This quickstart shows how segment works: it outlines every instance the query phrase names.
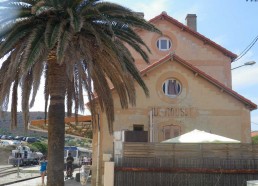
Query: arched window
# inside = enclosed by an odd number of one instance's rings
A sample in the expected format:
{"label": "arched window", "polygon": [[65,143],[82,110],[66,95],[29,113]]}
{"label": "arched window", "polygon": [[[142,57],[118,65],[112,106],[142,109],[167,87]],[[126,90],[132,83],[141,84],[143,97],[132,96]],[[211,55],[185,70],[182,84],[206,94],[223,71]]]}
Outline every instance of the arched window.
{"label": "arched window", "polygon": [[182,89],[181,85],[179,81],[175,79],[169,79],[164,82],[162,87],[164,94],[168,96],[169,97],[173,98],[177,96],[181,93],[181,89]]}
{"label": "arched window", "polygon": [[157,44],[157,48],[162,51],[166,51],[170,49],[172,44],[171,45],[171,40],[169,38],[165,37],[162,37],[158,39]]}

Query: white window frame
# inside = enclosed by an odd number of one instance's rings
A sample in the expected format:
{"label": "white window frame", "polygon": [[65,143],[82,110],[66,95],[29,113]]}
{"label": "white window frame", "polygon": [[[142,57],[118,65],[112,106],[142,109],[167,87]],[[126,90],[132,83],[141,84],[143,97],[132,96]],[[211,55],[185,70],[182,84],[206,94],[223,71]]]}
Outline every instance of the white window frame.
{"label": "white window frame", "polygon": [[[161,51],[165,51],[170,50],[171,46],[172,48],[172,43],[170,39],[166,37],[161,37],[157,40],[157,44],[156,42],[157,46],[157,48]],[[164,49],[161,48],[161,43],[162,41],[166,41],[166,48]]]}
{"label": "white window frame", "polygon": [[[173,78],[170,78],[166,80],[165,81],[162,85],[162,90],[165,95],[171,98],[174,98],[181,94],[182,89],[182,85],[181,84],[178,80]],[[169,81],[171,81],[176,84],[174,85],[176,86],[175,88],[177,92],[176,94],[169,94],[169,90],[168,85],[169,85]]]}

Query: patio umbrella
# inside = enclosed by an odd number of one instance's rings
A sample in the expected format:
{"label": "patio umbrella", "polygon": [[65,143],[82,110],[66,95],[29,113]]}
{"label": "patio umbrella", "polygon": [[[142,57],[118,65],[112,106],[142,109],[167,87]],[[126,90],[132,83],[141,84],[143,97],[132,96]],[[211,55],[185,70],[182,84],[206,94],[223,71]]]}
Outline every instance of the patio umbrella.
{"label": "patio umbrella", "polygon": [[240,143],[240,141],[222,136],[195,129],[195,130],[192,131],[184,134],[180,136],[163,141],[160,143]]}

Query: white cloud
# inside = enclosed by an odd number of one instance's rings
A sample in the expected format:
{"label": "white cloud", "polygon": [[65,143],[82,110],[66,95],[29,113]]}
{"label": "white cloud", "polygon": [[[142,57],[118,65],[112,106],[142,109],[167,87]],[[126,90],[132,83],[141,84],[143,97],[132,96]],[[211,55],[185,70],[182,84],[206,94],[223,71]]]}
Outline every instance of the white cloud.
{"label": "white cloud", "polygon": [[173,2],[172,0],[161,0],[157,1],[151,0],[132,1],[126,0],[120,1],[122,0],[107,0],[110,2],[116,3],[122,5],[131,9],[134,11],[139,12],[143,12],[144,14],[144,18],[147,20],[151,19],[160,14],[161,14],[162,11],[168,11],[170,7]]}
{"label": "white cloud", "polygon": [[[184,24],[185,23],[185,19],[187,14],[196,14],[197,16],[197,27],[198,27],[198,23],[204,18],[202,17],[198,17],[199,14],[200,16],[200,12],[202,8],[200,6],[194,5],[191,6],[186,8],[186,7],[182,9],[177,9],[175,4],[175,6],[170,7],[171,11],[170,9],[169,15],[171,15],[171,16],[179,21]],[[196,29],[198,30],[198,28]]]}
{"label": "white cloud", "polygon": [[132,5],[134,6],[131,6],[131,4],[123,3],[123,5],[127,5],[134,11],[141,12],[145,13],[144,14],[145,19],[149,20],[158,15],[161,14],[162,11],[168,11],[169,6],[168,8],[169,1],[171,4],[171,1],[167,0],[161,0],[157,1],[142,1],[134,2]]}
{"label": "white cloud", "polygon": [[168,5],[167,7],[168,1],[169,0],[160,0],[158,1],[149,1],[149,3],[146,3],[142,2],[136,3],[136,6],[138,10],[137,11],[145,12],[144,13],[145,15],[145,19],[149,20],[150,19],[160,14],[161,14],[162,11],[168,11]]}
{"label": "white cloud", "polygon": [[257,86],[258,88],[258,80],[257,76],[258,72],[258,66],[252,66],[254,67],[248,66],[244,67],[242,67],[238,69],[233,70],[232,73],[232,82],[234,89],[238,89],[242,87],[253,86]]}
{"label": "white cloud", "polygon": [[[168,15],[169,15],[181,22],[184,23],[186,15],[190,13],[193,14],[199,14],[202,8],[201,4],[196,4],[192,3],[191,6],[184,6],[188,3],[184,3],[173,0],[161,0],[157,1],[153,0],[144,0],[138,1],[126,0],[120,1],[122,0],[106,0],[110,2],[116,3],[129,8],[137,12],[143,12],[145,16],[144,16],[146,20],[152,19],[153,18],[160,14],[164,11],[166,11]],[[199,18],[198,17],[198,21],[202,20],[204,16]]]}

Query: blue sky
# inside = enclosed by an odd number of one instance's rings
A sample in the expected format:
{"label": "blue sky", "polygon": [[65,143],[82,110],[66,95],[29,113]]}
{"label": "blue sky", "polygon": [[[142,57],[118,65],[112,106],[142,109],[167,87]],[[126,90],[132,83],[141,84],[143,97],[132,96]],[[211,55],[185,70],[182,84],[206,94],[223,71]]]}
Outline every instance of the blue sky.
{"label": "blue sky", "polygon": [[[258,2],[242,0],[165,0],[122,0],[110,0],[108,1],[117,3],[127,7],[135,11],[144,12],[146,20],[148,20],[158,15],[163,11],[166,11],[168,15],[185,24],[185,17],[188,13],[197,14],[197,29],[200,33],[224,47],[229,50],[238,55],[258,36]],[[255,66],[245,66],[232,71],[232,76],[233,90],[234,90],[246,98],[258,105],[258,64],[253,65]],[[248,61],[255,61],[258,63],[258,42],[239,60],[232,63],[232,68],[243,64]],[[258,130],[258,110],[254,110],[251,115],[251,124],[252,130]]]}
{"label": "blue sky", "polygon": [[[148,20],[158,15],[163,11],[166,11],[168,15],[183,23],[185,22],[185,17],[188,13],[197,14],[197,29],[200,33],[236,54],[240,54],[251,42],[254,38],[258,36],[258,1],[254,2],[243,0],[166,0],[109,0],[109,1],[120,4],[138,12],[144,12],[146,20]],[[243,96],[255,103],[258,104],[258,64],[252,66],[247,66],[233,70],[232,75],[233,89]],[[255,61],[258,63],[258,41],[246,55],[236,62],[232,63],[232,68],[243,64],[248,61]],[[258,110],[254,110],[251,115],[251,122],[252,130],[258,130]],[[34,106],[30,111],[39,111],[44,109],[41,99],[38,98],[42,96],[41,92],[39,92]],[[86,112],[87,115],[90,112]]]}

